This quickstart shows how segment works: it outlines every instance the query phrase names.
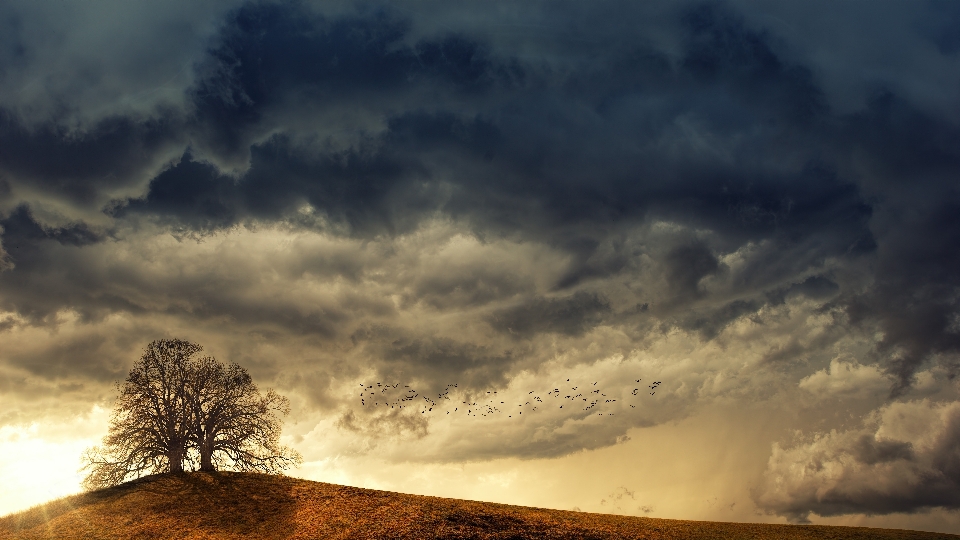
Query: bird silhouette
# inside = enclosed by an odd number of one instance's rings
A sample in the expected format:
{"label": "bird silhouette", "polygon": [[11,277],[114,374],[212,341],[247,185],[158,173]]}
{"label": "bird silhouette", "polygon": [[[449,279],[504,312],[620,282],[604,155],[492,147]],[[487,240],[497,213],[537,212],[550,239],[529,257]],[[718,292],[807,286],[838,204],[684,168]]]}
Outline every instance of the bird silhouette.
{"label": "bird silhouette", "polygon": [[[451,401],[459,397],[468,397],[473,393],[468,390],[464,394],[460,394],[459,383],[448,383],[432,399],[430,390],[422,394],[411,385],[403,385],[398,382],[379,381],[372,384],[360,383],[361,391],[359,395],[362,407],[370,406],[378,409],[383,399],[383,405],[395,409],[409,408],[412,404],[423,415],[432,414],[434,410],[441,411],[446,415],[459,412],[459,407],[455,406],[453,412],[444,406],[444,401]],[[599,380],[583,383],[595,387],[588,392],[597,397],[584,397],[583,393],[577,393],[580,384],[570,387],[573,392],[568,395],[563,395],[558,388],[547,389],[545,395],[584,403],[580,410],[589,411],[598,407],[597,416],[615,416],[621,406],[628,405],[630,409],[638,409],[637,403],[622,403],[625,399],[638,397],[639,388],[607,389],[599,386]],[[461,404],[468,405],[465,415],[473,417],[481,416],[485,417],[494,416],[505,412],[495,405],[509,406],[509,391],[501,397],[498,390],[481,390],[479,394],[487,396],[488,400],[481,404],[474,400],[460,400]],[[543,402],[536,389],[527,391],[526,395],[527,399],[521,399],[518,404],[518,417],[522,412],[544,414],[538,405]],[[662,381],[655,381],[648,385],[649,395],[654,396]],[[368,404],[366,400],[375,397],[374,403]],[[413,402],[419,403],[420,398],[424,403],[415,406]],[[565,378],[566,382],[570,382],[573,378]],[[371,410],[370,414],[382,414]],[[525,411],[521,409],[527,406],[531,407]],[[643,379],[632,379],[638,383]],[[512,419],[513,415],[508,413],[507,417]]]}

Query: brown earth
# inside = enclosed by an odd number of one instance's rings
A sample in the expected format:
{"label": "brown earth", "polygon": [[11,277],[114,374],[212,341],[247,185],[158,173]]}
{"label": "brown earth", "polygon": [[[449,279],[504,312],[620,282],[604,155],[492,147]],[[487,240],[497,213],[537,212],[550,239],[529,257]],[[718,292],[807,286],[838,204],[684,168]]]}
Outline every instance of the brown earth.
{"label": "brown earth", "polygon": [[328,484],[287,477],[245,473],[192,473],[177,475],[156,475],[104,490],[67,497],[25,511],[0,518],[0,539],[84,538],[99,539],[506,539],[832,539],[935,539],[960,538],[954,535],[898,530],[842,527],[684,521],[554,510],[395,493]]}

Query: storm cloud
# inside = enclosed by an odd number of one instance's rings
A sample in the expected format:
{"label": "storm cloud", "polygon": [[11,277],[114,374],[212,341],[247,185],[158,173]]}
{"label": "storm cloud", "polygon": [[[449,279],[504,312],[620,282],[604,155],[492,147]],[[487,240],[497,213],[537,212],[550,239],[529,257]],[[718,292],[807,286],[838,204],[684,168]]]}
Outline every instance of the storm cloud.
{"label": "storm cloud", "polygon": [[775,446],[768,465],[766,481],[758,495],[760,504],[770,510],[787,515],[797,521],[806,521],[810,511],[825,516],[861,512],[880,514],[899,512],[913,512],[932,507],[958,508],[960,501],[957,497],[960,467],[957,445],[959,420],[957,403],[937,404],[924,401],[913,401],[893,404],[876,411],[861,429],[827,434],[794,447]]}

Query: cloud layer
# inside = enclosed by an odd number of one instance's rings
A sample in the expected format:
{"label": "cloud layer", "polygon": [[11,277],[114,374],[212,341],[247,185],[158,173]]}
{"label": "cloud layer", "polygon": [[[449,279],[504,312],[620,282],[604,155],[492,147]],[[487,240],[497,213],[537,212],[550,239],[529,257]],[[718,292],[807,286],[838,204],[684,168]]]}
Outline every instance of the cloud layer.
{"label": "cloud layer", "polygon": [[932,507],[958,508],[960,501],[957,496],[960,479],[960,456],[957,452],[957,441],[960,434],[960,406],[957,402],[940,404],[923,401],[910,401],[885,406],[871,416],[862,428],[818,436],[812,441],[788,448],[775,446],[768,465],[766,481],[758,498],[761,505],[799,521],[805,521],[810,512],[825,516],[863,512],[877,513],[912,512]]}

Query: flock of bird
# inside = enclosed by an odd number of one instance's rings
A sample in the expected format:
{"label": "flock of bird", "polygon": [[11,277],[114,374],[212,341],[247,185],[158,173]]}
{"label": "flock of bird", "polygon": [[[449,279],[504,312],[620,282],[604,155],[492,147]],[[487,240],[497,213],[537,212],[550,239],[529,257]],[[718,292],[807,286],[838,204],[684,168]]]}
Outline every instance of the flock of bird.
{"label": "flock of bird", "polygon": [[[447,414],[463,414],[469,416],[491,416],[504,414],[511,418],[515,415],[519,417],[525,412],[529,414],[553,407],[573,409],[578,407],[585,411],[597,410],[599,416],[614,416],[614,412],[598,412],[609,405],[630,399],[624,396],[638,396],[641,391],[639,386],[618,396],[596,387],[599,381],[582,385],[575,384],[567,389],[567,385],[544,392],[532,390],[518,403],[493,391],[480,392],[481,399],[470,401],[458,400],[451,397],[451,390],[461,397],[474,396],[478,393],[465,392],[457,393],[458,384],[449,384],[434,398],[423,395],[411,386],[394,383],[377,382],[373,384],[360,383],[361,390],[359,397],[361,406],[374,408],[387,407],[394,409],[413,408],[424,414],[445,412]],[[655,381],[645,387],[654,396],[662,381]],[[631,408],[636,408],[636,404],[628,403]],[[643,379],[636,379],[635,383],[640,384]]]}

